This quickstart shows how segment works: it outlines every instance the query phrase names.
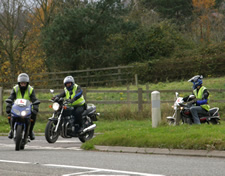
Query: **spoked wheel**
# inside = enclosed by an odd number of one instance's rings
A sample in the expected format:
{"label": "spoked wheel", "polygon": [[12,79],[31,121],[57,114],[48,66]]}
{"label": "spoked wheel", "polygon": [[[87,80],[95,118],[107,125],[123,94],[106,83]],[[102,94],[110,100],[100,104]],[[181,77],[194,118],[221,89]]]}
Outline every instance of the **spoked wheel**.
{"label": "spoked wheel", "polygon": [[219,120],[215,118],[211,118],[210,121],[210,123],[214,125],[219,124],[220,124]]}
{"label": "spoked wheel", "polygon": [[170,126],[175,126],[176,125],[175,120],[172,119],[168,120],[169,127]]}
{"label": "spoked wheel", "polygon": [[[87,132],[83,134],[78,137],[81,142],[84,143],[89,140],[93,138],[94,134],[94,129],[92,130]],[[85,127],[88,127],[94,124],[93,123],[91,120],[89,122],[87,119]]]}
{"label": "spoked wheel", "polygon": [[84,143],[89,140],[93,138],[94,134],[94,130],[90,130],[92,131],[89,131],[80,136],[79,139],[82,143]]}
{"label": "spoked wheel", "polygon": [[48,121],[48,122],[45,129],[45,136],[46,140],[50,143],[55,143],[57,140],[59,136],[59,133],[57,132],[55,132],[56,124],[52,121]]}
{"label": "spoked wheel", "polygon": [[18,125],[16,129],[15,143],[16,145],[15,146],[15,150],[18,151],[21,149],[22,137],[22,130],[23,130],[21,125]]}

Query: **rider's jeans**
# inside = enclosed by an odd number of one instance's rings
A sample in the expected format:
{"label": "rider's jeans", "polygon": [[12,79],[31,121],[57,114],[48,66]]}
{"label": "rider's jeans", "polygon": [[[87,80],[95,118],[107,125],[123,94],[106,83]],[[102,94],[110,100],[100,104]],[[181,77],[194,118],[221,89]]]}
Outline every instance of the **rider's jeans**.
{"label": "rider's jeans", "polygon": [[190,109],[193,119],[195,124],[201,124],[200,121],[199,116],[198,118],[198,113],[204,113],[207,111],[205,110],[200,106],[192,106]]}

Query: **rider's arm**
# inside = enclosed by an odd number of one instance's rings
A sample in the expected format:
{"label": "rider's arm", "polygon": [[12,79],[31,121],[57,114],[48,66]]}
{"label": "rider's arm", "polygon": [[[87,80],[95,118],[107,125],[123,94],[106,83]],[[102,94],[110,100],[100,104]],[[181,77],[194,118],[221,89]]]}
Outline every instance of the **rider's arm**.
{"label": "rider's arm", "polygon": [[65,97],[66,95],[64,90],[63,92],[55,96],[55,97],[62,98],[60,97]]}
{"label": "rider's arm", "polygon": [[[12,89],[10,96],[7,98],[10,99],[12,100],[13,103],[16,98],[16,94],[14,89]],[[8,115],[11,111],[12,104],[7,103],[6,108],[6,112]]]}
{"label": "rider's arm", "polygon": [[196,103],[197,106],[207,104],[209,93],[206,88],[203,93],[203,99],[201,100],[197,100]]}
{"label": "rider's arm", "polygon": [[[38,100],[36,97],[34,90],[33,90],[30,96],[30,100],[32,103],[36,101],[37,100]],[[34,114],[35,113],[37,113],[39,109],[39,105],[33,105]]]}
{"label": "rider's arm", "polygon": [[184,103],[185,102],[193,100],[195,98],[190,98],[190,94],[189,96],[183,98]]}

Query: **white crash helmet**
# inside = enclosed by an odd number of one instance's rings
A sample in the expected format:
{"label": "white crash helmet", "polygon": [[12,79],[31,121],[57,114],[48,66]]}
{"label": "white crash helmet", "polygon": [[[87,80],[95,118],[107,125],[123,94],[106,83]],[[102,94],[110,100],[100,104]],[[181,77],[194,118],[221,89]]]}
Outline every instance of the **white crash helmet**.
{"label": "white crash helmet", "polygon": [[74,78],[72,76],[68,76],[66,77],[65,77],[63,82],[65,86],[66,84],[67,83],[71,82],[73,86],[75,83]]}
{"label": "white crash helmet", "polygon": [[18,75],[17,82],[19,83],[24,82],[29,83],[29,77],[26,73],[22,73]]}

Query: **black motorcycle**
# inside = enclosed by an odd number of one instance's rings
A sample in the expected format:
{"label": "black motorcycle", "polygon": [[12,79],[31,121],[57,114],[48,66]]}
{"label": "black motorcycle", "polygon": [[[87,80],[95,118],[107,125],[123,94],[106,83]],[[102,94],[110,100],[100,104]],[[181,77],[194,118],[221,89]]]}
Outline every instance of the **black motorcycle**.
{"label": "black motorcycle", "polygon": [[[84,143],[88,140],[92,139],[94,135],[94,129],[96,128],[96,124],[93,123],[93,121],[97,121],[97,116],[101,115],[100,114],[96,112],[96,106],[92,104],[87,104],[87,108],[85,110],[82,114],[82,121],[84,129],[81,131],[79,131],[79,125],[78,123],[77,125],[74,117],[72,113],[74,107],[68,106],[68,101],[63,99],[64,98],[60,98],[57,100],[51,100],[53,103],[52,107],[54,111],[53,115],[52,116],[49,120],[46,126],[45,131],[45,136],[46,140],[50,143],[55,143],[60,135],[61,137],[66,138],[78,137],[80,141]],[[55,91],[50,89],[51,93]]]}

